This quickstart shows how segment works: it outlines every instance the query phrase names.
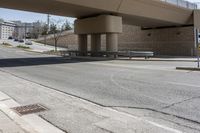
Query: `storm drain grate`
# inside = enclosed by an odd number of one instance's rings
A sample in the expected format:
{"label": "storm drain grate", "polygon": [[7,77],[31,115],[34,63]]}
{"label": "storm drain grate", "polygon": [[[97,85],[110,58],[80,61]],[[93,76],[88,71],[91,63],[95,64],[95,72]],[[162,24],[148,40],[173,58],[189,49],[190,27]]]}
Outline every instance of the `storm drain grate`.
{"label": "storm drain grate", "polygon": [[44,111],[48,110],[47,109],[47,108],[40,104],[34,104],[30,105],[22,106],[12,108],[12,110],[14,110],[17,114],[22,115],[24,115],[36,113]]}

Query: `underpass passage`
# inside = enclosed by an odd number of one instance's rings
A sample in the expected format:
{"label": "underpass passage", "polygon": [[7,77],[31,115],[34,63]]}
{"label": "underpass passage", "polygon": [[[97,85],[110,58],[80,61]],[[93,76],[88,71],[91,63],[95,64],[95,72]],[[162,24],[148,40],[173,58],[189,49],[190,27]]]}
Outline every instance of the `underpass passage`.
{"label": "underpass passage", "polygon": [[70,0],[17,0],[0,0],[0,7],[16,9],[44,13],[65,16],[74,17],[78,18],[75,22],[74,29],[75,33],[78,34],[79,46],[79,51],[83,56],[88,50],[88,43],[87,36],[92,34],[91,44],[92,48],[92,52],[99,51],[101,50],[101,35],[106,33],[106,52],[114,52],[118,51],[118,34],[122,33],[122,23],[140,26],[149,28],[150,27],[177,26],[194,25],[199,28],[200,28],[199,22],[200,20],[198,17],[194,18],[194,16],[199,16],[200,11],[196,11],[195,15],[193,15],[194,10],[190,8],[186,8],[171,4],[166,2],[167,0],[162,1],[158,0],[108,0]]}

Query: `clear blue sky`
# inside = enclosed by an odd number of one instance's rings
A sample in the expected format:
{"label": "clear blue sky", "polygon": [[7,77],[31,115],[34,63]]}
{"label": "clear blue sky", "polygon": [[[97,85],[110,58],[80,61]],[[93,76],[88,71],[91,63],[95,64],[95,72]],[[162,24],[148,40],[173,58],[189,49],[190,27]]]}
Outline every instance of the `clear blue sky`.
{"label": "clear blue sky", "polygon": [[[21,11],[6,9],[0,8],[0,18],[2,18],[7,21],[12,20],[21,20],[23,22],[34,22],[39,20],[40,21],[46,22],[47,20],[47,15],[45,14],[36,13]],[[66,19],[66,17],[52,16],[51,17],[51,18],[56,19]],[[68,18],[68,20],[72,23],[74,20],[74,18]],[[196,2],[200,2],[200,0],[189,0],[187,1]]]}

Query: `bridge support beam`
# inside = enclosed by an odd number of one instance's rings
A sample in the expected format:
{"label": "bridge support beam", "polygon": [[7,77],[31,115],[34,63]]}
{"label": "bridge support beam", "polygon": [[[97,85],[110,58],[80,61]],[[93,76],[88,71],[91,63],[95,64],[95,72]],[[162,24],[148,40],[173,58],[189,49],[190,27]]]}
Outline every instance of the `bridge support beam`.
{"label": "bridge support beam", "polygon": [[118,52],[118,34],[114,33],[109,33],[107,34],[106,35],[106,50],[109,52]]}
{"label": "bridge support beam", "polygon": [[91,51],[93,56],[97,55],[94,53],[102,51],[101,50],[101,34],[92,34],[91,37]]}
{"label": "bridge support beam", "polygon": [[87,46],[88,48],[87,42],[88,44],[87,38],[87,34],[79,34],[78,37],[78,41],[79,45],[78,43],[78,49],[80,53],[80,56],[84,56],[87,55]]}
{"label": "bridge support beam", "polygon": [[[79,45],[80,49],[79,50],[80,52],[85,51],[87,51],[83,48],[85,48],[86,43],[85,39],[81,39],[82,37],[82,35],[91,35],[91,52],[95,54],[95,52],[100,52],[101,50],[101,34],[106,34],[107,49],[105,49],[109,52],[117,52],[118,50],[118,34],[121,33],[122,33],[122,17],[110,15],[99,15],[99,16],[81,19],[77,19],[75,22],[75,27],[74,32],[79,35]],[[84,46],[82,46],[83,44]],[[84,42],[81,42],[82,41]]]}

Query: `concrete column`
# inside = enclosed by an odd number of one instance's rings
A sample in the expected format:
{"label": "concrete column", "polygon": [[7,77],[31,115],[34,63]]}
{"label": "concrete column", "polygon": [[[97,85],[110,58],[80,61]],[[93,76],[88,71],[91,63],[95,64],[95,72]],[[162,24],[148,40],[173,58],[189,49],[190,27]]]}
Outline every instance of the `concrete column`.
{"label": "concrete column", "polygon": [[116,33],[109,33],[107,34],[106,35],[106,48],[107,52],[118,52],[118,34]]}
{"label": "concrete column", "polygon": [[79,45],[78,50],[80,52],[80,56],[86,56],[87,54],[87,34],[79,34],[78,37],[78,41]]}
{"label": "concrete column", "polygon": [[91,51],[93,55],[96,55],[95,52],[100,52],[101,50],[101,34],[92,34],[91,37]]}

